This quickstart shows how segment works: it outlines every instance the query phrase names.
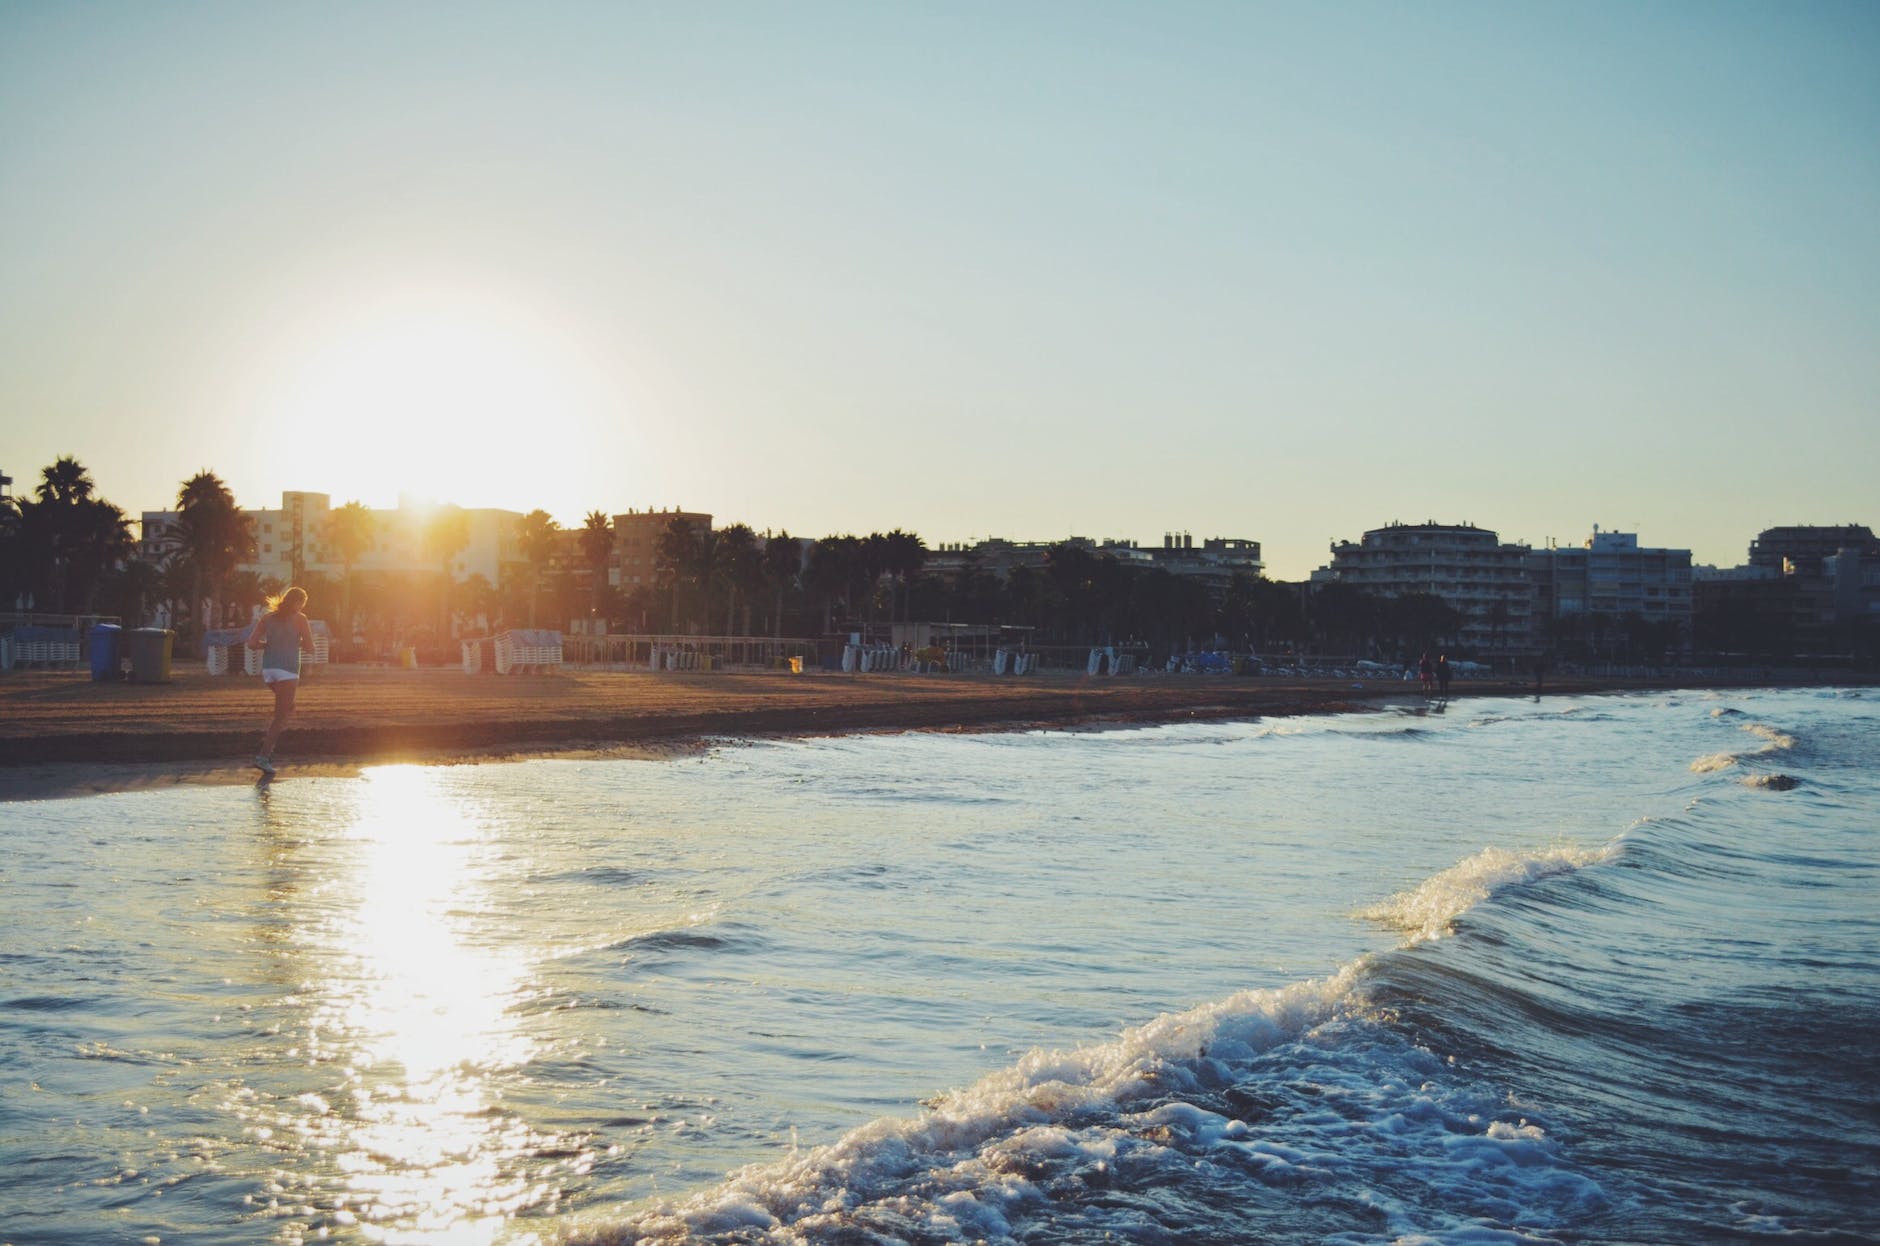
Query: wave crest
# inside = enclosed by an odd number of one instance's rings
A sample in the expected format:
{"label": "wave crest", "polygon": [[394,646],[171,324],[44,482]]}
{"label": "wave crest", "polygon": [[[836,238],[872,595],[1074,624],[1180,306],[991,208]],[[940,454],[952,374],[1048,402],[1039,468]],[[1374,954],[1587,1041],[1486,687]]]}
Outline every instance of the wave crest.
{"label": "wave crest", "polygon": [[1067,1050],[1033,1050],[1012,1066],[989,1073],[972,1086],[937,1096],[914,1118],[881,1118],[854,1129],[836,1142],[732,1173],[724,1183],[679,1202],[658,1203],[623,1221],[571,1239],[591,1246],[691,1241],[723,1234],[770,1233],[791,1225],[799,1231],[907,1185],[914,1177],[949,1187],[906,1202],[901,1214],[919,1213],[931,1222],[918,1227],[937,1236],[1000,1235],[1002,1218],[991,1195],[1015,1176],[1001,1170],[1000,1158],[1019,1140],[1035,1151],[1051,1139],[1069,1144],[1065,1122],[1093,1115],[1107,1117],[1136,1103],[1227,1081],[1234,1068],[1339,1016],[1364,966],[1362,959],[1327,978],[1244,992],[1126,1030],[1111,1043]]}
{"label": "wave crest", "polygon": [[1489,848],[1429,878],[1416,888],[1398,893],[1359,912],[1359,916],[1409,933],[1411,943],[1442,937],[1450,933],[1454,920],[1502,889],[1557,874],[1568,873],[1609,858],[1615,847],[1592,850],[1563,845],[1521,854],[1503,848]]}
{"label": "wave crest", "polygon": [[1792,736],[1765,724],[1752,722],[1740,725],[1742,730],[1768,742],[1763,751],[1768,751],[1772,749],[1786,750],[1794,748],[1795,741]]}

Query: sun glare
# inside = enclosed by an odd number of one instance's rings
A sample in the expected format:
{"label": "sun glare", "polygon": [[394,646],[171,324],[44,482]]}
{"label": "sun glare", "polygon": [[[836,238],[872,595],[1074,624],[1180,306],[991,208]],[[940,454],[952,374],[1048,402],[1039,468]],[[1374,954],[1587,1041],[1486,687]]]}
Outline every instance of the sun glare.
{"label": "sun glare", "polygon": [[347,1071],[341,1085],[297,1101],[286,1122],[332,1158],[345,1183],[338,1205],[395,1241],[466,1243],[493,1240],[514,1212],[545,1197],[524,1174],[520,1158],[548,1143],[499,1108],[492,1082],[498,1072],[525,1063],[533,1052],[514,1010],[532,971],[522,959],[495,951],[484,931],[489,842],[472,809],[450,795],[436,775],[417,766],[390,766],[368,772],[345,854],[354,869],[332,879],[323,898],[331,919],[311,924],[306,933],[335,972],[308,985],[318,1002],[307,1054],[320,1067]]}
{"label": "sun glare", "polygon": [[471,505],[499,505],[519,494],[518,480],[567,467],[566,446],[581,443],[581,433],[617,422],[599,373],[568,332],[525,306],[463,292],[430,291],[380,296],[319,317],[315,328],[285,348],[265,383],[271,422],[292,428],[294,471],[300,479],[285,485],[386,505],[403,493]]}

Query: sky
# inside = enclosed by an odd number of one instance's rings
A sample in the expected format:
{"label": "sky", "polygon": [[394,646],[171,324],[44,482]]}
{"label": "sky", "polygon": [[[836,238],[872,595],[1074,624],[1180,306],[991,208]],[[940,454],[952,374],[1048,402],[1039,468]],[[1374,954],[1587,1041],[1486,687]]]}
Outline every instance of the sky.
{"label": "sky", "polygon": [[183,478],[213,469],[250,508],[302,489],[381,507],[413,497],[555,515],[677,506],[804,537],[905,528],[933,545],[984,538],[1227,536],[1262,541],[1270,576],[1302,579],[1340,541],[1394,521],[1471,522],[1531,544],[1582,542],[1596,524],[1732,566],[1764,526],[1880,520],[1880,4],[1758,3],[976,3],[165,3],[0,1],[0,466],[25,493],[47,463],[71,453],[127,512],[171,506]]}

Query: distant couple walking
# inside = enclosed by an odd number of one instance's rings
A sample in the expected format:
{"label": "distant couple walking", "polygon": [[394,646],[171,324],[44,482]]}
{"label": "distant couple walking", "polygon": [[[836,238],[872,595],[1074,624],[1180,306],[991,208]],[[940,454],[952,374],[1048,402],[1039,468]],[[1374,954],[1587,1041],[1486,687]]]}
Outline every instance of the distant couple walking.
{"label": "distant couple walking", "polygon": [[1451,672],[1446,654],[1440,655],[1433,661],[1426,650],[1421,656],[1418,666],[1423,692],[1426,696],[1434,693],[1444,700],[1448,700]]}
{"label": "distant couple walking", "polygon": [[272,717],[264,733],[262,744],[252,763],[266,777],[276,773],[272,758],[279,735],[293,712],[300,673],[300,655],[303,648],[310,652],[316,649],[313,633],[304,612],[308,594],[300,587],[291,587],[267,599],[269,611],[257,619],[246,641],[248,648],[262,648],[262,678],[273,694],[274,705]]}

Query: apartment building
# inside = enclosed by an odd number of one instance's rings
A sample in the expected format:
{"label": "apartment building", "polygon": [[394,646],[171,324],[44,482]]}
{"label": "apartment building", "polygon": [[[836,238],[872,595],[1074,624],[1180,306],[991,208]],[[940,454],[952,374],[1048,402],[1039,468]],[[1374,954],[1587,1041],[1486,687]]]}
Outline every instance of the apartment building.
{"label": "apartment building", "polygon": [[973,543],[942,544],[929,552],[926,569],[938,575],[956,575],[970,560],[983,570],[1001,577],[1022,566],[1039,572],[1046,568],[1050,549],[1059,544],[1116,560],[1126,566],[1163,569],[1175,575],[1199,579],[1217,588],[1225,586],[1235,574],[1262,575],[1261,542],[1243,538],[1206,537],[1198,548],[1191,533],[1165,532],[1160,546],[1145,546],[1130,538],[1092,538],[1073,535],[1054,542],[1023,542],[993,537]]}
{"label": "apartment building", "polygon": [[1750,544],[1747,565],[1767,569],[1775,573],[1813,578],[1824,576],[1824,561],[1847,551],[1867,560],[1880,560],[1880,542],[1868,525],[1786,525],[1763,530]]}
{"label": "apartment building", "polygon": [[[479,574],[491,584],[500,583],[503,567],[524,561],[517,538],[518,513],[501,509],[442,507],[401,497],[397,508],[370,510],[374,527],[369,545],[354,567],[355,571],[434,574],[440,566],[426,551],[425,530],[440,509],[459,511],[466,519],[469,541],[451,560],[451,574],[457,582]],[[254,557],[237,564],[237,570],[255,573],[263,579],[291,583],[309,570],[337,577],[345,569],[324,538],[325,523],[333,508],[328,493],[284,491],[279,509],[243,509],[253,524]],[[154,564],[167,555],[179,513],[175,511],[142,512],[141,558]]]}
{"label": "apartment building", "polygon": [[1537,621],[1595,614],[1618,618],[1637,616],[1651,622],[1668,622],[1688,630],[1692,615],[1693,601],[1691,551],[1641,547],[1635,534],[1595,529],[1581,547],[1552,547],[1530,551],[1526,565],[1534,590],[1534,615]]}
{"label": "apartment building", "polygon": [[1695,611],[1705,619],[1705,640],[1713,649],[1811,654],[1870,652],[1880,638],[1880,542],[1867,525],[1790,525],[1763,530],[1749,546],[1747,564],[1734,568],[1698,568],[1695,574]]}
{"label": "apartment building", "polygon": [[613,515],[614,552],[609,569],[609,584],[624,591],[640,585],[651,586],[654,582],[659,539],[675,520],[683,521],[697,530],[710,530],[713,516],[709,513],[687,512],[677,508],[659,510],[650,508]]}
{"label": "apartment building", "polygon": [[1312,575],[1315,582],[1338,582],[1377,596],[1393,597],[1419,593],[1433,595],[1462,614],[1464,621],[1457,639],[1465,646],[1479,650],[1523,648],[1527,644],[1533,603],[1525,564],[1531,549],[1523,544],[1503,543],[1496,532],[1469,524],[1451,525],[1429,521],[1419,524],[1394,523],[1365,532],[1359,542],[1336,542],[1331,546],[1332,562]]}

